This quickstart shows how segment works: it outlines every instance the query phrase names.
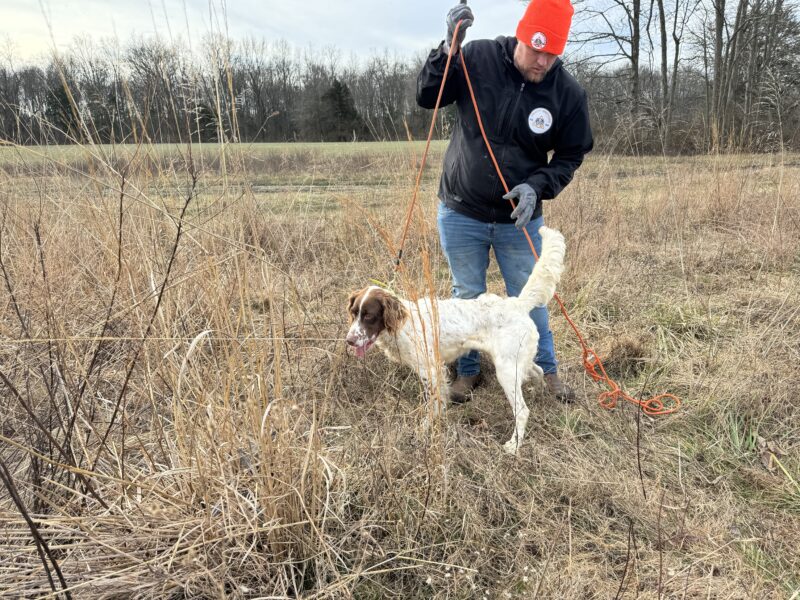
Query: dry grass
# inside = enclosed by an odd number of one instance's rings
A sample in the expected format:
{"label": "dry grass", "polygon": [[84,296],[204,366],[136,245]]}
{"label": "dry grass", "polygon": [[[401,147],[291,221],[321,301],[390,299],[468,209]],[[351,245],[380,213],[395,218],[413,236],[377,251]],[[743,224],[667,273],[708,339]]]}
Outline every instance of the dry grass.
{"label": "dry grass", "polygon": [[[665,390],[681,396],[685,405],[678,415],[649,419],[627,405],[607,413],[594,400],[601,390],[582,373],[578,345],[562,317],[552,318],[562,369],[581,397],[572,407],[551,402],[530,388],[530,432],[517,460],[503,454],[500,446],[512,424],[500,387],[491,382],[429,435],[422,431],[419,381],[375,352],[360,363],[344,351],[345,298],[370,277],[389,278],[393,256],[385,241],[397,242],[420,146],[338,146],[337,149],[237,146],[172,149],[152,147],[24,151],[7,147],[0,156],[2,298],[0,356],[4,409],[0,418],[0,596],[44,596],[67,587],[73,597],[272,598],[797,598],[800,587],[800,473],[797,390],[800,385],[800,162],[795,155],[645,159],[592,156],[569,189],[546,209],[547,222],[565,232],[569,263],[560,293],[585,334],[626,390],[648,396]],[[440,145],[425,182],[399,288],[405,295],[434,287],[448,294],[448,274],[435,238],[435,194]],[[502,281],[493,269],[490,288],[502,293]]]}

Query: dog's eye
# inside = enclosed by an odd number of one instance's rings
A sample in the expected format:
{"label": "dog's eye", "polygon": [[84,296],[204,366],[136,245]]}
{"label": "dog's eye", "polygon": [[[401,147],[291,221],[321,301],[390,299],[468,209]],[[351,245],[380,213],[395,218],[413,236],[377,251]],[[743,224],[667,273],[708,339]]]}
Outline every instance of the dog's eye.
{"label": "dog's eye", "polygon": [[371,322],[375,320],[376,319],[375,315],[370,314],[366,314],[362,316],[362,320],[366,322]]}

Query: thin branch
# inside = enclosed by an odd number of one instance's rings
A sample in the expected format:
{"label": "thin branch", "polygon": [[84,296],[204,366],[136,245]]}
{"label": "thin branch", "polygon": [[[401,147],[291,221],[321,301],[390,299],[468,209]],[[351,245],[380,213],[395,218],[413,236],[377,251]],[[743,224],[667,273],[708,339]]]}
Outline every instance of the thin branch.
{"label": "thin branch", "polygon": [[[56,559],[45,540],[41,535],[38,528],[32,519],[17,491],[12,475],[4,461],[0,458],[0,479],[8,491],[12,500],[27,524],[36,545],[37,551],[45,571],[52,591],[58,595],[62,593],[68,600],[72,598],[71,593]],[[58,592],[49,566],[52,566],[64,591]]]}
{"label": "thin branch", "polygon": [[100,441],[100,447],[91,468],[94,472],[106,446],[106,442],[114,425],[117,416],[121,408],[124,412],[123,402],[134,370],[140,355],[151,332],[162,303],[184,230],[184,219],[188,208],[195,195],[198,179],[198,175],[190,156],[188,164],[189,173],[191,178],[191,186],[176,223],[177,229],[167,266],[165,275],[156,298],[156,303],[149,319],[142,341],[137,348],[127,370],[111,416],[107,428]]}

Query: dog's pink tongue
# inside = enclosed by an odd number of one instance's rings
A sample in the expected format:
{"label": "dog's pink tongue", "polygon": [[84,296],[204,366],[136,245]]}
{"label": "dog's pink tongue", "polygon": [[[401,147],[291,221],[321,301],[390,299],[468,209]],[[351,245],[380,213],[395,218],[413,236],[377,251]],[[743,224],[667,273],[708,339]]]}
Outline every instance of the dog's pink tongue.
{"label": "dog's pink tongue", "polygon": [[363,346],[359,346],[355,347],[355,353],[358,358],[363,358],[365,357],[367,348],[366,345],[361,345]]}

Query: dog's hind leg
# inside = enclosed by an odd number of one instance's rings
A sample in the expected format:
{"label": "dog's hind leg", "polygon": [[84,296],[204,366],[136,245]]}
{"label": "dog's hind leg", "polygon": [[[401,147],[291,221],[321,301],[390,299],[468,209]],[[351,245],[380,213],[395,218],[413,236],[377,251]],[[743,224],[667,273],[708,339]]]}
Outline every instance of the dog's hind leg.
{"label": "dog's hind leg", "polygon": [[516,455],[524,437],[529,415],[529,410],[524,400],[521,385],[525,374],[520,371],[520,366],[515,359],[508,356],[505,360],[501,359],[495,363],[497,378],[508,398],[515,421],[512,437],[504,445],[504,451]]}

